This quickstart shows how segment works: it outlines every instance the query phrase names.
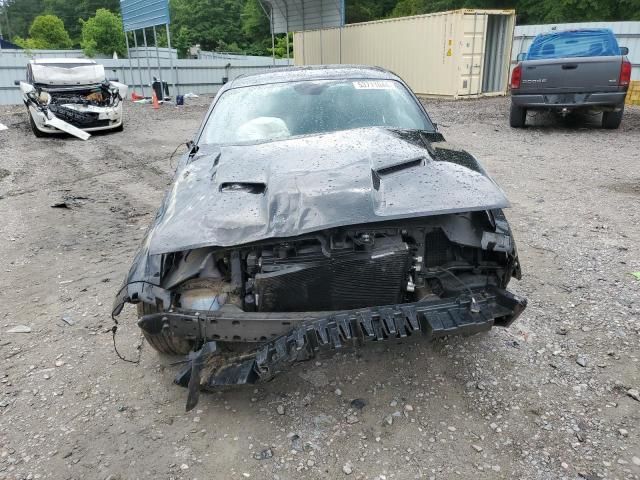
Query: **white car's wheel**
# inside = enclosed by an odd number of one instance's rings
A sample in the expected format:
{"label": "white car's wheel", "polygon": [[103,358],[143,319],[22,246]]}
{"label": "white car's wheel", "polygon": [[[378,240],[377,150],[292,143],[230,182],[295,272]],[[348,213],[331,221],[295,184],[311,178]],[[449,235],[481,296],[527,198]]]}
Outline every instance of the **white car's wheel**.
{"label": "white car's wheel", "polygon": [[29,120],[30,126],[35,136],[39,138],[46,137],[48,136],[48,134],[38,129],[32,116],[31,112],[28,109]]}

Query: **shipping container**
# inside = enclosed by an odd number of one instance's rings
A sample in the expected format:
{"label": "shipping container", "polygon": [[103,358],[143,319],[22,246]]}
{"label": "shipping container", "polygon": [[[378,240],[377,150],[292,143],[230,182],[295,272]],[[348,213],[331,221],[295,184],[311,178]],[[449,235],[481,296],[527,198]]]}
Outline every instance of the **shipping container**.
{"label": "shipping container", "polygon": [[626,98],[625,103],[629,105],[640,105],[640,81],[635,80],[630,83],[628,92]]}
{"label": "shipping container", "polygon": [[444,96],[456,98],[506,94],[515,18],[515,10],[486,10],[462,9],[460,10],[346,25],[340,28],[329,28],[296,32],[294,36],[294,57],[296,65],[343,64],[374,65],[393,71],[404,79],[417,94]]}

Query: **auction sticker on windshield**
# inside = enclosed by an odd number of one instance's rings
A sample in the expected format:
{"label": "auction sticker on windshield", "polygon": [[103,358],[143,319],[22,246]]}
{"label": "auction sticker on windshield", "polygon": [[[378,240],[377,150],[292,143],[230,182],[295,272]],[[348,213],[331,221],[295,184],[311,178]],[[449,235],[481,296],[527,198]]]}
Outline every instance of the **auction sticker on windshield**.
{"label": "auction sticker on windshield", "polygon": [[395,89],[395,82],[388,80],[368,80],[366,81],[353,81],[354,88],[359,89]]}

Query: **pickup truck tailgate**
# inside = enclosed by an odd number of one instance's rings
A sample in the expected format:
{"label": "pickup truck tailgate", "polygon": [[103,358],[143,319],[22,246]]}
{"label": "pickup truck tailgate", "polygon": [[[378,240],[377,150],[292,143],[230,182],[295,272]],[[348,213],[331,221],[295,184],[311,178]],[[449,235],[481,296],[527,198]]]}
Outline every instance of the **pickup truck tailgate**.
{"label": "pickup truck tailgate", "polygon": [[522,77],[520,89],[520,93],[569,93],[576,92],[585,93],[617,91],[622,59],[622,56],[602,56],[598,57],[586,57],[534,60],[524,61],[522,65]]}

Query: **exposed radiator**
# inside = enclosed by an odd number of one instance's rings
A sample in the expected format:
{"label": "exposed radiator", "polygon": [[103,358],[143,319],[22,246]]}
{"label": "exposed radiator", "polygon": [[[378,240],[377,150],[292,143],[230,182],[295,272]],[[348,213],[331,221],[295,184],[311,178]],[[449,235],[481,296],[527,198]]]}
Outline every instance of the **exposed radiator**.
{"label": "exposed radiator", "polygon": [[321,255],[296,261],[295,257],[287,264],[278,263],[279,270],[268,273],[260,273],[255,276],[255,290],[258,296],[257,304],[260,311],[323,311],[352,309],[364,307],[395,304],[402,302],[404,286],[406,282],[410,259],[410,254],[407,244],[397,237],[379,240],[374,247],[366,251],[342,253],[328,258]]}

